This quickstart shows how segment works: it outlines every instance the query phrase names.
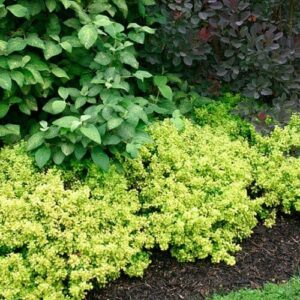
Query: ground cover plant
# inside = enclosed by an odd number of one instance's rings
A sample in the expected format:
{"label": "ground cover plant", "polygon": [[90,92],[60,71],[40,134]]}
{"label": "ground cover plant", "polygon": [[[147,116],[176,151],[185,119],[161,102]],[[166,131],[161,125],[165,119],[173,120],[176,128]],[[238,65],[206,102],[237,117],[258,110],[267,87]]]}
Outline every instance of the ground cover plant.
{"label": "ground cover plant", "polygon": [[136,276],[141,275],[144,268],[149,264],[148,255],[141,250],[146,241],[143,231],[143,218],[135,214],[140,206],[136,191],[129,190],[124,176],[116,173],[113,169],[106,174],[91,171],[88,178],[91,188],[86,185],[76,185],[76,189],[66,189],[59,170],[50,169],[45,173],[38,172],[32,160],[26,153],[25,146],[21,145],[10,149],[1,149],[0,154],[1,163],[0,180],[0,222],[1,226],[0,235],[0,276],[1,280],[0,289],[1,298],[8,299],[83,299],[86,290],[92,289],[92,282],[102,285],[119,276],[121,270]]}
{"label": "ground cover plant", "polygon": [[263,289],[259,290],[252,290],[248,289],[234,292],[224,296],[219,296],[217,295],[211,298],[213,300],[267,300],[272,299],[276,300],[289,299],[293,299],[297,300],[300,299],[300,281],[298,277],[295,277],[285,284],[279,285],[271,284],[267,284]]}
{"label": "ground cover plant", "polygon": [[[1,271],[0,295],[7,299],[23,298],[80,299],[95,285],[103,285],[119,276],[123,271],[131,276],[141,276],[150,262],[149,255],[157,246],[164,250],[170,249],[172,254],[180,261],[188,261],[208,257],[214,262],[224,261],[229,265],[234,264],[234,255],[242,239],[250,236],[259,219],[266,219],[268,224],[272,224],[276,211],[282,209],[287,212],[299,211],[299,168],[294,168],[291,161],[298,164],[299,158],[286,151],[290,146],[299,147],[300,124],[299,117],[295,116],[288,127],[276,130],[270,138],[263,138],[251,147],[244,137],[234,137],[222,127],[207,125],[200,127],[188,120],[175,118],[152,124],[150,131],[153,142],[142,146],[138,159],[125,161],[120,174],[113,166],[108,173],[104,173],[92,163],[75,163],[72,171],[53,168],[43,171],[35,167],[33,159],[27,154],[24,144],[3,148],[0,152],[2,166],[0,176],[1,199],[0,222],[1,245],[0,249]],[[276,178],[273,172],[279,168],[283,168],[284,181]],[[264,190],[262,195],[258,189]],[[263,169],[267,162],[268,167]]]}
{"label": "ground cover plant", "polygon": [[163,251],[171,247],[172,254],[183,262],[207,257],[209,254],[215,262],[225,261],[230,264],[234,263],[233,258],[229,253],[239,249],[234,241],[249,235],[257,222],[256,215],[260,204],[250,199],[247,195],[247,187],[251,185],[253,179],[251,161],[256,160],[256,153],[252,151],[246,142],[240,141],[231,141],[229,137],[208,126],[200,130],[189,122],[183,122],[184,129],[180,132],[169,120],[152,127],[151,135],[155,142],[148,147],[140,150],[139,161],[132,161],[132,167],[127,171],[131,176],[130,181],[139,188],[143,209],[149,216],[149,230],[154,238],[153,242],[159,245]]}

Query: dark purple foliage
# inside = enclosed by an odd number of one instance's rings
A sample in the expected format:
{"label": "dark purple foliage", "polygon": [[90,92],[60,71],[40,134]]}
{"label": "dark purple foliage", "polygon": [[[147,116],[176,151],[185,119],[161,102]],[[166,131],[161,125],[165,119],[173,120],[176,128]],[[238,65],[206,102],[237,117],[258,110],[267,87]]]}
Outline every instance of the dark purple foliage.
{"label": "dark purple foliage", "polygon": [[[159,23],[159,32],[148,41],[147,52],[145,56],[148,62],[155,65],[163,64],[166,69],[189,73],[192,81],[201,83],[206,79],[210,80],[215,87],[220,88],[216,81],[229,85],[231,90],[240,92],[249,97],[257,99],[300,101],[300,39],[299,12],[300,4],[294,0],[270,0],[266,1],[234,0],[161,0],[159,5],[155,6],[150,13],[153,24]],[[216,93],[210,88],[210,92]],[[280,19],[278,16],[280,8]]]}

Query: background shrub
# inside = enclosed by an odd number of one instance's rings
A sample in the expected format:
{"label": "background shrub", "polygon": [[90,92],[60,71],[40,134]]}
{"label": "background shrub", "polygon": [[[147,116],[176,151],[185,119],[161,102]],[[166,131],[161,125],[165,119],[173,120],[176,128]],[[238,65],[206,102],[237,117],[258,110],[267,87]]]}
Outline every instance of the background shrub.
{"label": "background shrub", "polygon": [[[150,38],[146,48],[145,59],[159,68],[163,65],[165,69],[175,68],[192,81],[196,81],[202,88],[198,89],[203,93],[218,94],[222,84],[229,83],[228,87],[234,91],[240,92],[249,97],[268,101],[274,99],[281,102],[288,101],[296,108],[298,107],[300,90],[299,81],[299,3],[293,0],[287,1],[238,1],[232,0],[200,1],[167,1],[161,0],[158,5],[150,9],[149,21],[158,24],[159,31],[157,35]],[[208,86],[202,83],[208,80]]]}
{"label": "background shrub", "polygon": [[[109,153],[126,152],[130,153],[146,138],[143,129],[148,120],[150,102],[146,98],[138,97],[143,95],[142,91],[138,92],[138,83],[152,76],[149,72],[141,70],[136,55],[135,46],[144,43],[145,35],[155,33],[149,27],[127,22],[125,18],[128,13],[128,8],[125,0],[78,1],[64,0],[30,1],[23,0],[18,2],[6,0],[1,2],[0,13],[0,93],[0,137],[5,142],[14,141],[21,136],[29,137],[28,150],[34,152],[37,164],[42,167],[52,158],[56,164],[60,164],[67,158],[76,158],[91,157],[94,163],[107,171],[109,163]],[[142,14],[146,4],[150,4],[154,1],[138,1],[139,10]],[[138,6],[135,1],[132,5]]]}

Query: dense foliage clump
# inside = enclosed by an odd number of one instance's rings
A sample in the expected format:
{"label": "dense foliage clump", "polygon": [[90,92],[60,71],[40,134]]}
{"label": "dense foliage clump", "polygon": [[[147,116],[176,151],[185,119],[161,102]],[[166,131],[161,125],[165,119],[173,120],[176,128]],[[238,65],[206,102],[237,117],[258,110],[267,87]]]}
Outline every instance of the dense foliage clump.
{"label": "dense foliage clump", "polygon": [[[0,90],[1,94],[0,107],[0,139],[6,142],[16,141],[20,136],[29,138],[27,150],[34,152],[37,164],[42,168],[51,158],[57,165],[70,158],[82,159],[84,157],[91,157],[94,163],[107,171],[111,152],[131,153],[146,138],[143,128],[148,122],[148,117],[153,110],[152,105],[138,87],[144,79],[153,76],[140,68],[135,47],[144,43],[145,35],[154,33],[153,29],[130,22],[126,19],[128,8],[125,0],[77,1],[65,0],[33,1],[0,1]],[[139,1],[140,10],[153,1]]]}
{"label": "dense foliage clump", "polygon": [[153,239],[153,243],[157,243],[163,251],[170,247],[173,255],[181,261],[187,261],[210,256],[214,262],[225,261],[230,264],[235,263],[230,253],[239,249],[237,241],[251,234],[251,230],[257,223],[256,214],[258,207],[257,202],[250,199],[246,192],[253,180],[253,171],[251,163],[256,159],[256,152],[251,149],[245,141],[232,141],[228,135],[224,135],[222,131],[215,130],[207,126],[201,129],[187,121],[184,122],[184,129],[180,133],[169,120],[151,127],[151,134],[155,143],[141,149],[139,160],[132,163],[130,168],[131,180],[140,190],[140,196],[143,211],[148,215],[149,225],[149,232]]}
{"label": "dense foliage clump", "polygon": [[258,142],[256,146],[260,155],[256,170],[256,185],[254,189],[256,193],[259,192],[262,202],[268,207],[278,208],[279,207],[286,213],[290,213],[296,211],[300,212],[300,127],[300,120],[299,116],[293,116],[289,124],[284,128],[276,127],[269,137],[262,138],[261,136],[258,136]]}
{"label": "dense foliage clump", "polygon": [[200,85],[202,93],[218,94],[222,85],[228,84],[228,88],[237,92],[241,92],[248,97],[267,101],[274,100],[278,103],[290,102],[295,108],[299,106],[300,87],[299,82],[299,34],[300,30],[299,23],[299,1],[290,0],[286,1],[255,1],[245,0],[241,1],[229,0],[201,1],[161,0],[156,6],[150,7],[148,19],[159,28],[158,34],[150,38],[145,53],[145,59],[152,65],[156,65],[159,70],[162,64],[167,71],[175,69],[186,77]]}
{"label": "dense foliage clump", "polygon": [[[138,157],[134,160],[121,158],[124,164],[113,166],[105,174],[93,163],[74,163],[72,168],[53,168],[43,171],[36,168],[32,158],[26,154],[26,144],[22,143],[11,148],[7,147],[0,150],[1,169],[0,180],[0,296],[6,299],[83,299],[84,295],[95,284],[102,286],[119,276],[122,271],[131,276],[140,276],[149,263],[149,253],[156,247],[169,251],[180,261],[191,261],[208,257],[214,262],[224,261],[228,264],[234,264],[233,254],[240,249],[239,241],[251,235],[253,229],[260,219],[265,219],[267,224],[272,224],[278,210],[288,213],[300,210],[300,167],[299,163],[300,131],[300,116],[294,116],[288,126],[282,129],[278,128],[267,138],[257,134],[253,140],[239,135],[234,124],[235,117],[227,119],[229,124],[214,122],[211,114],[207,124],[197,125],[175,114],[172,119],[154,123],[148,130],[153,142],[141,147]],[[216,105],[215,110],[216,116],[226,108]]]}
{"label": "dense foliage clump", "polygon": [[237,107],[243,100],[240,95],[234,95],[227,93],[218,98],[218,101],[214,101],[212,100],[194,109],[194,115],[196,123],[201,126],[209,126],[223,130],[224,133],[234,139],[246,139],[251,145],[255,143],[257,134],[254,128],[251,124],[234,113]]}
{"label": "dense foliage clump", "polygon": [[143,218],[135,214],[140,208],[136,190],[128,190],[127,180],[113,169],[105,174],[91,170],[88,180],[91,188],[86,185],[78,185],[73,190],[65,188],[60,173],[54,169],[49,170],[45,173],[38,172],[33,165],[33,161],[26,155],[23,145],[11,149],[7,148],[0,151],[1,166],[0,179],[0,297],[7,299],[83,299],[86,291],[92,288],[92,282],[103,285],[109,280],[117,278],[122,270],[132,276],[140,276],[149,263],[148,255],[141,251],[146,241],[146,235],[142,232],[143,224]]}

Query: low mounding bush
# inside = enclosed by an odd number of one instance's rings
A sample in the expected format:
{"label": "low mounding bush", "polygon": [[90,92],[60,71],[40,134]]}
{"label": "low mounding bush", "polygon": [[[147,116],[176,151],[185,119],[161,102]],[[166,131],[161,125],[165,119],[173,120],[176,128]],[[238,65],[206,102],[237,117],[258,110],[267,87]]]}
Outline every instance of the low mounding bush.
{"label": "low mounding bush", "polygon": [[[262,136],[256,133],[253,125],[230,113],[236,109],[236,105],[240,102],[241,98],[237,95],[233,97],[229,94],[225,94],[220,102],[212,101],[195,110],[195,118],[197,123],[202,126],[208,125],[221,131],[232,139],[241,139],[246,140],[258,153],[257,160],[251,162],[255,173],[253,185],[249,191],[250,195],[260,201],[263,206],[268,208],[261,211],[260,217],[267,218],[266,225],[275,223],[276,211],[282,210],[286,213],[290,213],[295,211],[299,211],[300,205],[300,201],[299,197],[300,193],[299,187],[300,183],[300,123],[300,119],[299,115],[293,115],[288,125],[283,128],[276,126],[269,136]],[[270,207],[276,208],[270,214]]]}
{"label": "low mounding bush", "polygon": [[278,128],[268,137],[256,136],[248,142],[248,135],[239,137],[234,118],[228,118],[228,126],[223,122],[217,122],[214,118],[222,114],[226,107],[217,105],[215,109],[209,104],[210,110],[215,112],[207,118],[209,125],[196,125],[175,115],[170,119],[152,124],[148,130],[154,142],[142,146],[136,159],[123,161],[123,172],[117,172],[117,166],[112,166],[106,174],[92,163],[83,164],[76,162],[70,170],[53,168],[43,172],[35,168],[33,161],[26,153],[26,144],[0,149],[0,299],[83,299],[86,293],[95,284],[102,286],[119,276],[122,271],[131,276],[140,276],[149,263],[149,251],[156,247],[170,251],[180,261],[191,261],[208,257],[214,262],[223,261],[230,265],[235,263],[233,255],[239,248],[240,241],[251,234],[259,219],[265,219],[267,224],[272,224],[278,210],[288,213],[300,210],[300,116],[294,116],[288,126],[282,129]]}
{"label": "low mounding bush", "polygon": [[277,208],[279,207],[286,213],[290,213],[294,211],[300,212],[300,127],[300,117],[295,115],[294,115],[288,125],[284,128],[276,127],[269,137],[264,137],[258,136],[258,141],[256,146],[260,155],[256,170],[256,183],[254,190],[260,197],[265,206],[273,208]]}
{"label": "low mounding bush", "polygon": [[88,180],[91,184],[93,192],[86,186],[77,185],[76,190],[65,189],[60,174],[57,170],[50,170],[46,173],[41,173],[34,169],[32,162],[25,153],[24,147],[17,146],[12,149],[7,148],[0,151],[1,168],[0,173],[0,297],[6,299],[83,299],[86,291],[92,288],[92,282],[103,285],[110,279],[115,279],[123,271],[128,274],[138,276],[142,274],[144,269],[149,263],[147,255],[141,251],[145,242],[145,234],[141,231],[144,219],[136,214],[140,206],[136,191],[129,191],[125,178],[117,173],[112,169],[106,174],[92,170]]}
{"label": "low mounding bush", "polygon": [[198,125],[203,126],[209,125],[211,127],[222,129],[224,133],[229,135],[232,139],[244,139],[248,140],[250,144],[256,143],[255,142],[257,134],[254,128],[250,123],[245,120],[241,119],[239,116],[232,113],[240,103],[243,99],[238,95],[234,96],[226,92],[217,102],[212,100],[203,105],[199,107],[194,109],[194,116]]}
{"label": "low mounding bush", "polygon": [[173,255],[180,261],[191,261],[211,256],[213,262],[225,261],[229,264],[234,264],[234,259],[230,254],[239,249],[238,241],[251,234],[253,227],[257,224],[256,212],[258,211],[259,205],[247,195],[247,190],[254,180],[252,164],[257,158],[256,152],[251,149],[245,141],[237,140],[233,141],[222,131],[215,130],[207,126],[200,129],[188,121],[184,122],[184,128],[180,133],[171,121],[167,121],[153,125],[150,130],[154,143],[142,148],[138,160],[130,161],[127,170],[131,182],[140,192],[140,198],[143,214],[147,215],[148,221],[148,228],[151,244],[158,244],[163,251],[170,247]]}

